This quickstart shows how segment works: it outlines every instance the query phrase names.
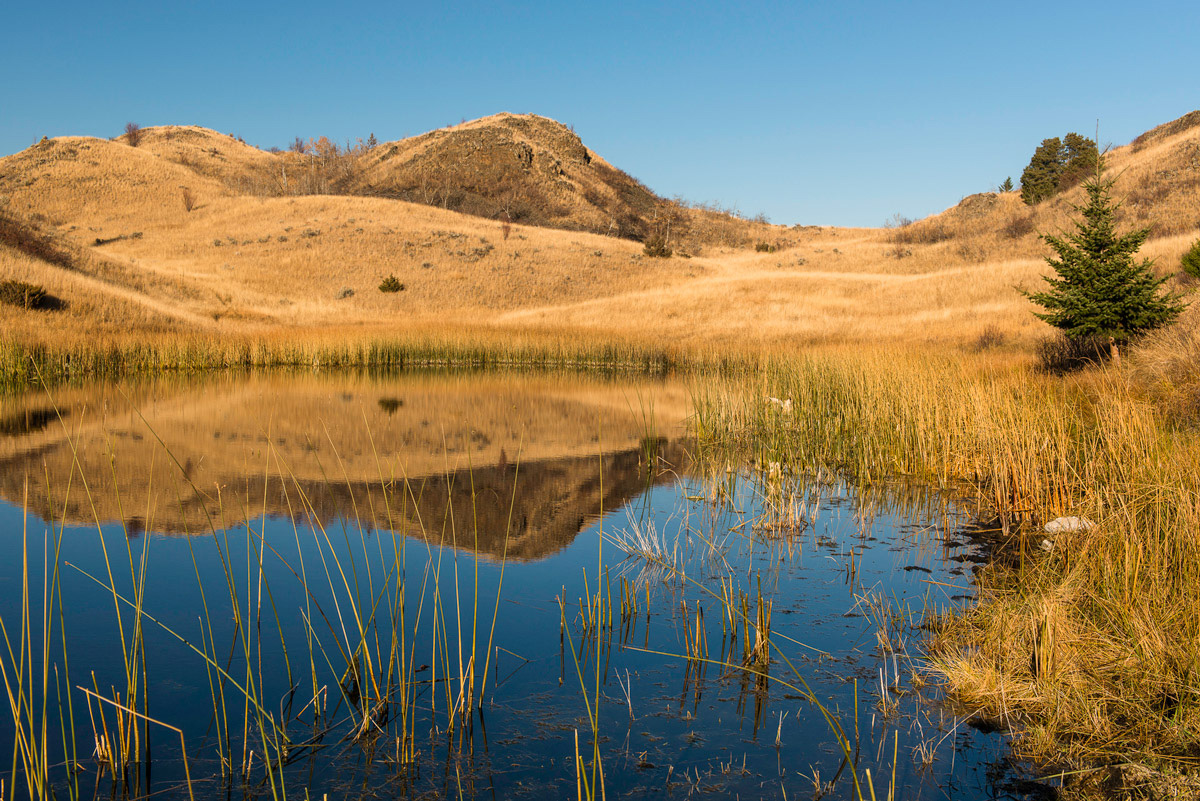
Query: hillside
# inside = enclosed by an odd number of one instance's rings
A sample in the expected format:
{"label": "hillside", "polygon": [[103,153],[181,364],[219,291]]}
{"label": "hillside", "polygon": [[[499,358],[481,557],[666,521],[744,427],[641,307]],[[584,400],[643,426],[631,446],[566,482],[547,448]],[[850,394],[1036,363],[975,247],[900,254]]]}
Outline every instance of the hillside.
{"label": "hillside", "polygon": [[[1030,209],[1015,192],[974,194],[946,211],[902,228],[846,229],[771,226],[674,206],[673,259],[649,258],[621,217],[662,201],[592,152],[568,129],[543,117],[500,115],[361,151],[336,150],[318,141],[307,153],[268,153],[202,127],[164,127],[145,130],[137,148],[124,139],[52,138],[0,160],[0,276],[42,284],[57,301],[55,310],[26,310],[0,305],[0,335],[29,341],[118,334],[129,331],[223,334],[380,332],[429,327],[592,333],[697,344],[808,343],[907,340],[960,343],[1032,340],[1047,333],[1014,287],[1035,287],[1044,271],[1045,247],[1036,234],[1067,226],[1078,187]],[[1125,226],[1153,224],[1155,233],[1142,251],[1171,273],[1200,224],[1200,130],[1194,113],[1160,127],[1108,155]],[[390,274],[405,286],[402,292],[382,293],[377,287]],[[523,215],[546,226],[507,222]]]}

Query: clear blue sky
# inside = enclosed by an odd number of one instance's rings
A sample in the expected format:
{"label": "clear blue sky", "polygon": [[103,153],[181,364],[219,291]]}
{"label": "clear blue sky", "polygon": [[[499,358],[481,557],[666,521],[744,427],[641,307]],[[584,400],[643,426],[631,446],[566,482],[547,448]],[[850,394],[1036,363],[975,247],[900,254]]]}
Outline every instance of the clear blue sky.
{"label": "clear blue sky", "polygon": [[392,139],[500,111],[541,113],[572,125],[590,147],[661,194],[721,203],[783,223],[878,225],[895,212],[918,218],[1019,174],[1040,139],[1076,131],[1091,136],[1099,118],[1102,143],[1122,144],[1144,130],[1200,107],[1200,2],[1026,2],[646,3],[482,2],[443,7],[438,3],[275,3],[61,2],[6,4],[0,47],[0,155],[18,151],[44,135],[117,135],[125,124],[201,124],[264,146],[285,145],[297,136]]}

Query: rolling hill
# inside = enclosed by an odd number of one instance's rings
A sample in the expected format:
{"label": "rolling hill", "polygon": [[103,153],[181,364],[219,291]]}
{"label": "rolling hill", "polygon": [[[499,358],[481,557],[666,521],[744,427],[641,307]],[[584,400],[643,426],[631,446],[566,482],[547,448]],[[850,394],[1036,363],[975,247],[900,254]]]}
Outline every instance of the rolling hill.
{"label": "rolling hill", "polygon": [[[58,307],[34,311],[0,305],[0,336],[28,341],[151,333],[375,332],[436,326],[616,335],[690,344],[921,341],[971,343],[983,336],[1021,342],[1046,333],[1014,287],[1034,287],[1045,269],[1039,233],[1068,225],[1078,187],[1030,209],[1013,192],[974,194],[942,213],[898,228],[854,229],[773,226],[665,201],[594,153],[569,129],[542,116],[502,114],[372,148],[340,147],[319,139],[298,152],[270,153],[205,128],[169,126],[145,129],[136,148],[121,138],[58,137],[0,160],[0,277],[43,285]],[[1148,132],[1108,155],[1124,226],[1153,225],[1154,233],[1143,251],[1169,274],[1198,232],[1200,214],[1200,117],[1196,112]],[[675,257],[647,257],[639,238],[668,233]],[[385,294],[377,286],[394,275],[404,290]]]}

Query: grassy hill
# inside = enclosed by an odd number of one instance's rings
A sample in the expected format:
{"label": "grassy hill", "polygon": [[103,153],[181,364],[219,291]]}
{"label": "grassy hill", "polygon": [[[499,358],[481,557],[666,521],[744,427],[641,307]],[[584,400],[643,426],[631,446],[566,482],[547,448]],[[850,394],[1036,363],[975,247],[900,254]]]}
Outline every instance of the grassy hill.
{"label": "grassy hill", "polygon": [[[1047,333],[1016,288],[1037,286],[1047,251],[1036,234],[1067,226],[1078,188],[1030,209],[1013,193],[971,195],[950,210],[899,228],[853,229],[774,226],[666,202],[589,150],[571,130],[543,117],[502,114],[377,147],[337,147],[320,139],[299,152],[270,153],[204,128],[171,126],[145,129],[139,143],[70,136],[50,139],[0,160],[0,277],[41,284],[59,308],[33,311],[0,305],[0,337],[50,341],[137,332],[218,334],[365,333],[436,327],[622,336],[690,344],[782,344],[903,340],[987,344],[1028,341]],[[1143,251],[1172,273],[1200,223],[1200,121],[1195,113],[1155,129],[1108,155],[1125,226],[1152,224],[1155,232]],[[640,238],[669,232],[675,258],[646,257]],[[404,290],[385,294],[377,286],[393,274]]]}

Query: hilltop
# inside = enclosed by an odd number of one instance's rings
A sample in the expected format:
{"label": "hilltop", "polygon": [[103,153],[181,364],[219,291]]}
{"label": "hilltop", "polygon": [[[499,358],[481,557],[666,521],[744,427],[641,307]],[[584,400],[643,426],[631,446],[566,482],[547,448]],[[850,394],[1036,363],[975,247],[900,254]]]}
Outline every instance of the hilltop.
{"label": "hilltop", "polygon": [[[1076,188],[1031,208],[1014,192],[973,194],[944,212],[898,228],[848,229],[772,225],[665,201],[593,152],[568,128],[541,116],[502,114],[375,147],[338,147],[319,139],[294,152],[268,152],[203,127],[169,126],[144,129],[139,143],[83,137],[50,138],[0,161],[0,279],[16,278],[45,286],[56,308],[29,311],[0,305],[0,335],[29,341],[139,332],[242,334],[295,331],[334,334],[452,326],[505,331],[584,332],[695,344],[923,341],[962,343],[1032,340],[1047,333],[1016,289],[1039,283],[1047,250],[1036,234],[1065,227],[1081,192]],[[1107,155],[1126,227],[1153,223],[1155,233],[1142,251],[1171,273],[1200,223],[1200,127],[1196,112],[1157,128]],[[666,236],[676,256],[651,259],[639,239]],[[404,290],[386,294],[377,287],[392,275]]]}

